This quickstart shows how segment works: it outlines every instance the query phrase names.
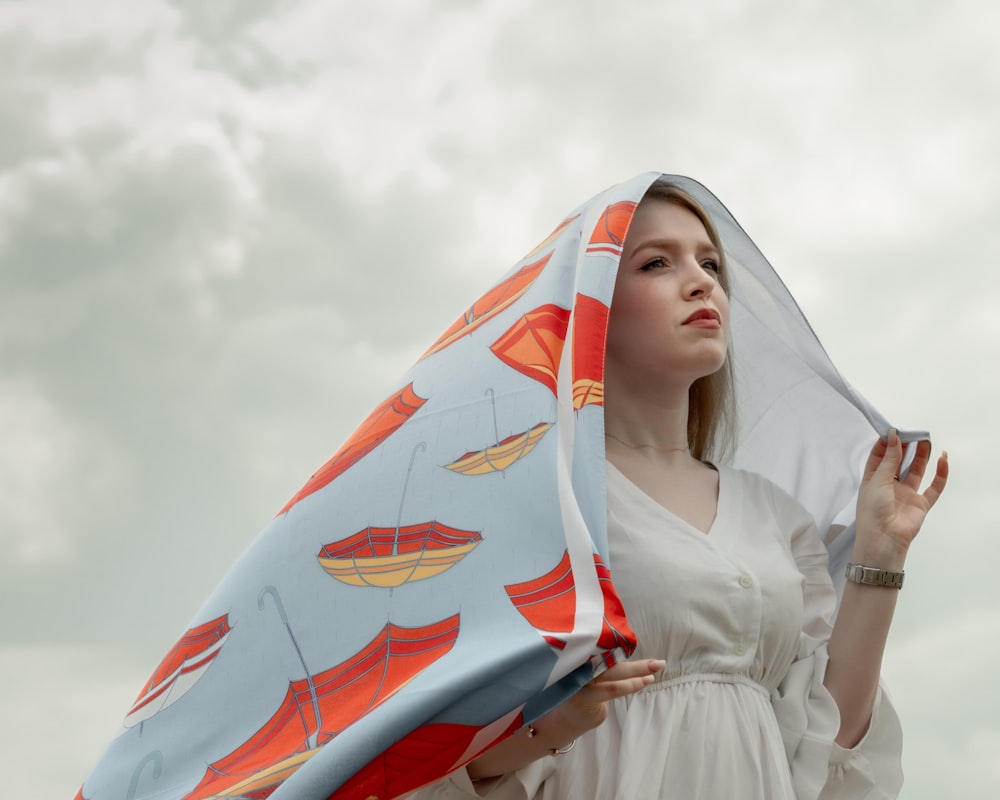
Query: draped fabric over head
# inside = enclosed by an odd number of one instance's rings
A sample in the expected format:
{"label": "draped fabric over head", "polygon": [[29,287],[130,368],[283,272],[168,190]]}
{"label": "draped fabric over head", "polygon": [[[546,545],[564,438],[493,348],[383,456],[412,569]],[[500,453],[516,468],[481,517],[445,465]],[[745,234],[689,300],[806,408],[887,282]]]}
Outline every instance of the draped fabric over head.
{"label": "draped fabric over head", "polygon": [[[443,333],[346,442],[263,530],[204,605],[125,714],[123,729],[77,795],[90,800],[253,798],[339,799],[394,798],[457,768],[497,740],[564,700],[605,665],[626,656],[636,644],[617,597],[607,551],[603,415],[604,339],[621,247],[636,204],[660,173],[647,173],[602,193],[576,210]],[[731,272],[733,348],[739,416],[734,465],[760,472],[797,497],[829,536],[835,581],[849,552],[858,479],[867,448],[889,425],[837,373],[790,295],[755,246],[713,194],[689,178],[665,176],[700,201],[718,226]]]}

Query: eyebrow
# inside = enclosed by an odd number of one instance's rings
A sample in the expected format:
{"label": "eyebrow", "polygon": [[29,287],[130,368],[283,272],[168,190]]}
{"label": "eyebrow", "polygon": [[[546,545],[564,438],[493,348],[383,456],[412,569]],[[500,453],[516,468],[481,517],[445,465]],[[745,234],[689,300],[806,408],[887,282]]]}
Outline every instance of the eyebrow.
{"label": "eyebrow", "polygon": [[[646,249],[674,249],[680,244],[679,240],[667,237],[668,238],[659,238],[642,241],[639,245],[632,250],[631,254],[637,253]],[[709,251],[719,257],[720,255],[719,249],[712,243],[710,239],[707,239],[703,242],[699,242],[699,251]]]}

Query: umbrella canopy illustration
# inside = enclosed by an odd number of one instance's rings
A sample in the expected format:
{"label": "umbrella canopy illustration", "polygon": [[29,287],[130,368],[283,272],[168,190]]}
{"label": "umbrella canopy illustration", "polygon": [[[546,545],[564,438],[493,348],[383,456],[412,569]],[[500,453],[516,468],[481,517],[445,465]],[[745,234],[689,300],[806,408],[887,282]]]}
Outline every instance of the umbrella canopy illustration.
{"label": "umbrella canopy illustration", "polygon": [[480,298],[439,337],[421,357],[422,359],[447,347],[457,340],[467,335],[510,306],[525,292],[550,259],[551,252],[542,258],[520,269],[509,277],[501,281]]}
{"label": "umbrella canopy illustration", "polygon": [[540,382],[556,395],[558,369],[568,327],[569,311],[554,304],[544,304],[524,314],[499,338],[491,346],[491,351],[506,364],[526,376]]}
{"label": "umbrella canopy illustration", "polygon": [[604,395],[604,384],[603,375],[605,342],[610,310],[607,305],[587,295],[577,294],[574,309],[573,347],[572,355],[573,403],[575,409],[579,410],[586,405],[603,405]]}
{"label": "umbrella canopy illustration", "polygon": [[369,527],[348,538],[323,546],[316,559],[331,577],[349,585],[388,588],[433,577],[452,567],[472,551],[483,539],[481,533],[453,528],[433,520],[429,522],[395,528],[387,527]]}
{"label": "umbrella canopy illustration", "polygon": [[527,431],[510,436],[483,450],[468,452],[445,467],[451,470],[466,475],[479,475],[504,471],[515,462],[529,453],[553,425],[552,423],[539,423]]}
{"label": "umbrella canopy illustration", "polygon": [[471,552],[483,539],[480,532],[463,530],[449,526],[434,520],[403,526],[401,522],[407,487],[416,452],[427,448],[422,441],[416,445],[411,453],[409,464],[401,495],[396,527],[368,527],[346,538],[323,545],[317,556],[318,562],[329,575],[337,580],[350,585],[389,588],[434,577],[455,565]]}
{"label": "umbrella canopy illustration", "polygon": [[321,489],[370,452],[391,435],[422,407],[426,400],[415,393],[411,382],[380,404],[363,422],[341,447],[279,511],[279,515],[287,511],[303,498]]}
{"label": "umbrella canopy illustration", "polygon": [[[206,800],[210,798],[265,798],[332,738],[393,695],[414,677],[448,652],[456,641],[459,631],[459,618],[457,614],[426,626],[407,628],[388,623],[368,644],[350,658],[321,672],[290,682],[283,701],[269,719],[240,747],[210,765],[203,779],[184,800]],[[289,623],[274,587],[266,587],[261,594],[261,605],[266,594],[271,596],[287,628]],[[297,653],[302,654],[292,637]]]}
{"label": "umbrella canopy illustration", "polygon": [[631,220],[637,206],[637,202],[625,201],[618,201],[606,207],[593,231],[586,250],[587,254],[604,253],[619,256]]}
{"label": "umbrella canopy illustration", "polygon": [[179,699],[192,687],[211,665],[223,646],[230,632],[228,613],[188,630],[167,654],[145,685],[125,717],[125,727],[131,727],[140,724]]}
{"label": "umbrella canopy illustration", "polygon": [[450,723],[432,723],[424,725],[411,732],[356,773],[351,782],[332,794],[328,800],[357,800],[368,797],[398,797],[450,772],[488,748],[492,743],[513,733],[524,725],[520,712],[514,712],[493,723],[482,727]]}
{"label": "umbrella canopy illustration", "polygon": [[[529,623],[536,628],[548,644],[556,650],[565,649],[566,641],[555,634],[566,634],[574,630],[576,607],[576,588],[568,550],[553,569],[535,579],[505,586],[508,595],[514,605]],[[630,650],[635,646],[636,638],[629,626],[622,606],[613,589],[609,570],[596,552],[593,557],[604,600],[604,611],[602,629],[597,646],[606,651],[620,646]]]}
{"label": "umbrella canopy illustration", "polygon": [[495,397],[492,389],[488,389],[485,394],[490,397],[492,410],[495,439],[495,443],[485,449],[467,452],[450,464],[445,465],[447,469],[466,475],[480,475],[498,472],[502,473],[515,462],[529,453],[552,426],[552,423],[539,423],[527,431],[500,439],[496,411]]}

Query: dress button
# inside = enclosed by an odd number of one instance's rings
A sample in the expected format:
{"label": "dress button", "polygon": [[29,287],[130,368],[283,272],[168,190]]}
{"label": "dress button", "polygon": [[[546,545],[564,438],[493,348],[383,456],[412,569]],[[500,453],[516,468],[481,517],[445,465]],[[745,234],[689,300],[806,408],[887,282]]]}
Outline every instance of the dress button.
{"label": "dress button", "polygon": [[745,643],[739,642],[735,647],[735,651],[737,655],[742,655],[746,653],[747,647]]}
{"label": "dress button", "polygon": [[753,584],[752,578],[748,575],[742,575],[739,580],[740,586],[744,588],[750,588]]}

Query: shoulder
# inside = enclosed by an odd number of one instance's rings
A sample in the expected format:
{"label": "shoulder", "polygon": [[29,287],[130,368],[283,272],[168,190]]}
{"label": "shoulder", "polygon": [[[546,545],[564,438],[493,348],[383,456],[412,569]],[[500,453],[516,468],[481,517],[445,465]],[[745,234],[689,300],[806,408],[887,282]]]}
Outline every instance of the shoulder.
{"label": "shoulder", "polygon": [[744,505],[754,508],[773,516],[784,530],[796,531],[815,526],[814,518],[794,496],[771,480],[756,472],[736,468],[726,465],[717,466],[722,480],[730,487],[737,487]]}

